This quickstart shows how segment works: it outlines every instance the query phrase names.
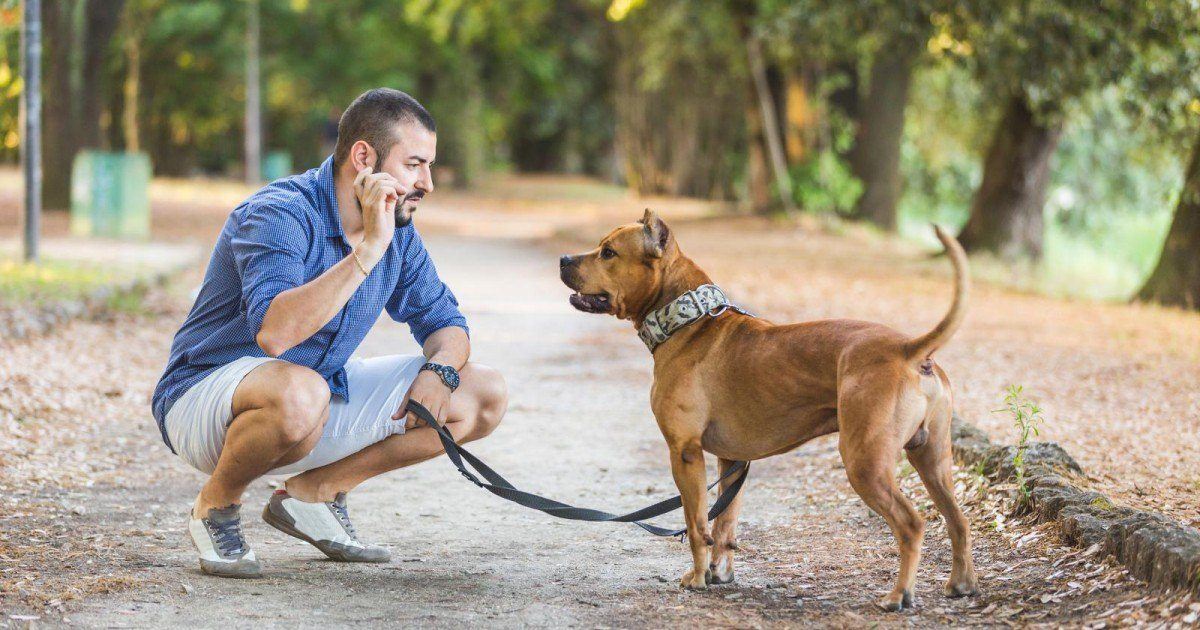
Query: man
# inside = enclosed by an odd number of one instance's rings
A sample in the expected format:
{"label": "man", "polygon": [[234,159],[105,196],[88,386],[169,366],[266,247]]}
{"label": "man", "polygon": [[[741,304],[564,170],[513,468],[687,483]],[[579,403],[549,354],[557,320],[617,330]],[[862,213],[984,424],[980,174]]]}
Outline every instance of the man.
{"label": "man", "polygon": [[[346,494],[365,479],[435,457],[443,450],[434,431],[403,410],[409,398],[426,406],[462,443],[486,436],[498,425],[506,408],[506,387],[497,371],[468,361],[470,350],[466,322],[451,291],[441,281],[411,220],[422,198],[434,189],[430,169],[435,157],[436,130],[433,118],[415,99],[399,91],[381,88],[361,94],[340,117],[335,153],[317,169],[269,184],[233,211],[220,234],[196,302],[174,340],[169,361],[152,399],[153,411],[166,445],[187,463],[210,476],[194,502],[189,527],[204,573],[251,578],[261,570],[240,529],[240,498],[250,482],[266,474],[292,475],[269,500],[262,517],[272,526],[315,546],[335,561],[387,562],[388,550],[361,542],[347,512]],[[408,324],[425,356],[386,356],[363,360],[350,357],[384,309],[394,320]]]}

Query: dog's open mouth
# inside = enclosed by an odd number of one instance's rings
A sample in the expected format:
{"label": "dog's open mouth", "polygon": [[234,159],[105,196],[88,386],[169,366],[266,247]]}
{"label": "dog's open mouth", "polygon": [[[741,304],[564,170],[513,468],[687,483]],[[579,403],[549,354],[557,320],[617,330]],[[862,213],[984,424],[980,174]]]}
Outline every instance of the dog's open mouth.
{"label": "dog's open mouth", "polygon": [[585,294],[577,292],[571,295],[569,299],[570,304],[578,310],[589,313],[607,313],[610,309],[610,303],[608,294]]}

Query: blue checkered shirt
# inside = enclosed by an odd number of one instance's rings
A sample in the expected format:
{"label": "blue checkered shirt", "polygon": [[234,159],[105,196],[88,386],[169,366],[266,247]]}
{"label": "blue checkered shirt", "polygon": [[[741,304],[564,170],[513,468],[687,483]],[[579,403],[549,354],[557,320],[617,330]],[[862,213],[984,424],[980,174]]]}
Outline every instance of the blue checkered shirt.
{"label": "blue checkered shirt", "polygon": [[[217,368],[245,356],[267,357],[255,341],[269,305],[277,294],[309,282],[351,253],[342,231],[335,192],[332,157],[318,168],[269,184],[234,209],[221,231],[196,301],[173,342],[168,364],[153,394],[152,409],[165,443],[172,449],[163,421],[175,400]],[[468,328],[454,295],[442,281],[414,226],[397,229],[388,251],[338,314],[313,335],[278,358],[311,368],[326,378],[332,394],[348,400],[345,364],[385,308],[393,320],[406,323],[420,345],[436,330],[450,326]]]}

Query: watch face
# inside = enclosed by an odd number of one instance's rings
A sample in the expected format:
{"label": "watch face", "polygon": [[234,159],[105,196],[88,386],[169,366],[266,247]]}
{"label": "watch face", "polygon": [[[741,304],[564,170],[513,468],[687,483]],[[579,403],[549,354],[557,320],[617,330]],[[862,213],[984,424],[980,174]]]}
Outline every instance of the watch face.
{"label": "watch face", "polygon": [[456,389],[460,385],[460,380],[459,376],[456,371],[450,370],[452,369],[447,369],[443,374],[448,384],[452,389]]}

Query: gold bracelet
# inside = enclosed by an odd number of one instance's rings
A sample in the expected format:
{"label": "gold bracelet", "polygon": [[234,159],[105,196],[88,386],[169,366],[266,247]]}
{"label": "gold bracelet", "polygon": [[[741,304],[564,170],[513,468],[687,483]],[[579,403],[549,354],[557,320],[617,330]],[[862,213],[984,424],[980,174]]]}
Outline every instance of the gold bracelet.
{"label": "gold bracelet", "polygon": [[358,267],[365,277],[369,277],[369,272],[364,265],[358,255],[356,248],[353,248],[351,253],[354,261]]}

